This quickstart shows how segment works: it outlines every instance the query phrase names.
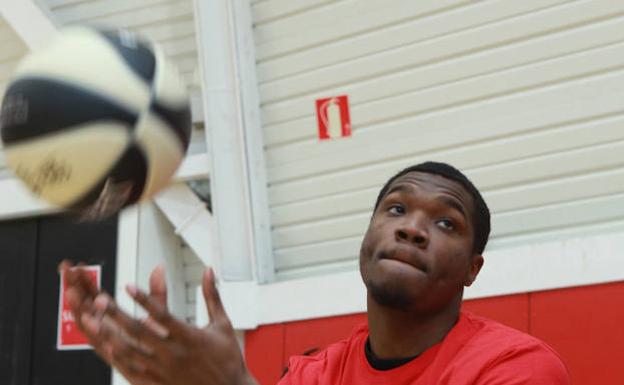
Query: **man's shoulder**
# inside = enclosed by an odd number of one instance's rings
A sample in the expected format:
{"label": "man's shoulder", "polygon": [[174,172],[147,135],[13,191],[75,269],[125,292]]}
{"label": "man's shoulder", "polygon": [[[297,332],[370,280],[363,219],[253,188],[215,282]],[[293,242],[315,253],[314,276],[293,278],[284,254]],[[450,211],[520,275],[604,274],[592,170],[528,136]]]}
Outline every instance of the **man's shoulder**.
{"label": "man's shoulder", "polygon": [[487,346],[489,351],[504,351],[512,349],[527,348],[546,351],[556,355],[558,354],[547,344],[538,338],[527,333],[505,325],[497,321],[467,312],[462,312],[462,316],[469,325],[468,327],[474,330],[474,334],[469,341],[469,345]]}
{"label": "man's shoulder", "polygon": [[480,362],[482,374],[485,378],[494,377],[498,379],[508,376],[512,377],[517,381],[519,376],[527,378],[525,382],[516,382],[520,384],[547,383],[539,381],[547,381],[552,384],[569,384],[567,369],[561,358],[555,350],[543,341],[529,334],[507,326],[493,320],[468,313],[463,314],[474,333],[461,350],[457,359],[473,363]]}

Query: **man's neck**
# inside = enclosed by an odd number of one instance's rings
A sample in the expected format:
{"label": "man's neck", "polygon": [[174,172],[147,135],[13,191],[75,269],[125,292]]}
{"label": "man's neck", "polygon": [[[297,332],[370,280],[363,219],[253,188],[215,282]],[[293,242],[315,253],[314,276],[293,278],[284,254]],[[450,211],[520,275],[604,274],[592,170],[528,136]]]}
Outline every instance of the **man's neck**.
{"label": "man's neck", "polygon": [[458,321],[461,302],[461,295],[446,308],[434,314],[417,314],[399,309],[390,308],[379,305],[369,295],[368,300],[368,318],[371,349],[378,358],[387,359],[396,359],[417,356],[443,339]]}

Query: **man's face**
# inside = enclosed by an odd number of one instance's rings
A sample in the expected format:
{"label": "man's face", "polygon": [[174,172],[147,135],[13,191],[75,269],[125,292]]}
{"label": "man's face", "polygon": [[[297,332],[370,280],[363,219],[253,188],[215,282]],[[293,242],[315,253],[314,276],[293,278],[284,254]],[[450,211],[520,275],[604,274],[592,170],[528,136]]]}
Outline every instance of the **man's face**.
{"label": "man's face", "polygon": [[483,262],[481,255],[473,255],[473,199],[461,184],[438,175],[420,172],[411,172],[398,178],[393,182],[374,213],[363,241],[360,253],[360,270],[370,296],[380,305],[424,312],[434,312],[440,310],[463,293],[463,287],[471,284],[476,277]]}

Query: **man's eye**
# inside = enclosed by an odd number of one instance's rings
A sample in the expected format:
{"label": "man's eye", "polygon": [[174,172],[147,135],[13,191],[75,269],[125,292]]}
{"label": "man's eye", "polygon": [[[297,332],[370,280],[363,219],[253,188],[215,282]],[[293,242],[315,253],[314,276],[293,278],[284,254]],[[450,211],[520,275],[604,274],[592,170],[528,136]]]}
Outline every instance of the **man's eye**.
{"label": "man's eye", "polygon": [[405,212],[405,210],[403,206],[395,204],[395,205],[390,206],[388,209],[389,212],[393,214],[404,214]]}
{"label": "man's eye", "polygon": [[442,219],[437,221],[438,226],[447,230],[453,230],[455,227],[453,221],[449,219]]}

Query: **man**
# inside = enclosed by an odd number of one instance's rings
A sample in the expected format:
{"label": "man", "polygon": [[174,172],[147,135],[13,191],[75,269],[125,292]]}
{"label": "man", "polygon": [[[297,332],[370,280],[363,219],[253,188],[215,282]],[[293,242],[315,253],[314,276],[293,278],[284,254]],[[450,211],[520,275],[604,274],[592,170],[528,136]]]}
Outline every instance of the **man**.
{"label": "man", "polygon": [[[492,321],[460,311],[464,287],[473,284],[484,262],[482,255],[490,232],[490,213],[479,192],[461,172],[444,163],[426,162],[403,170],[389,180],[380,192],[360,252],[360,271],[367,289],[368,325],[360,328],[348,339],[333,345],[311,357],[291,358],[287,371],[280,381],[281,385],[314,384],[324,385],[353,384],[467,385],[568,385],[569,379],[565,367],[554,351],[541,341]],[[65,273],[70,287],[67,294],[77,320],[101,357],[117,368],[134,384],[251,384],[256,383],[247,371],[236,341],[233,330],[220,302],[212,271],[207,269],[203,278],[203,291],[211,321],[204,330],[173,319],[164,306],[166,295],[163,271],[157,268],[150,280],[150,295],[130,286],[127,291],[152,316],[146,323],[132,319],[115,306],[111,298],[97,291],[79,269],[70,271],[68,262],[60,266]]]}

